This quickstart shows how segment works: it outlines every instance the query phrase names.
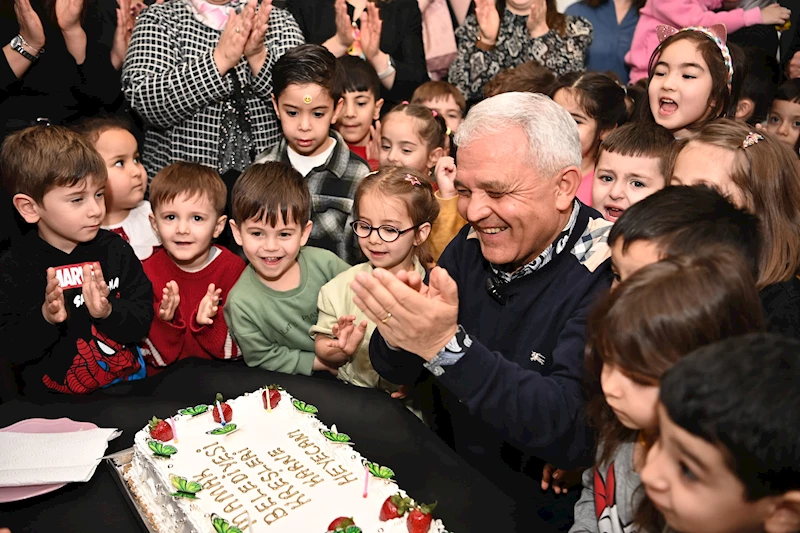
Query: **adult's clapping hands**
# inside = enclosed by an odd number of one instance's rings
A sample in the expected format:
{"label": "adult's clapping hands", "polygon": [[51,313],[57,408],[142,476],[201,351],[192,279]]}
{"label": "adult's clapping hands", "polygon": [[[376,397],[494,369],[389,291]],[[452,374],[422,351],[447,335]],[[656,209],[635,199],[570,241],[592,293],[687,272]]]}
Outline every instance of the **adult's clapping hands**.
{"label": "adult's clapping hands", "polygon": [[787,66],[787,73],[789,78],[792,79],[800,78],[800,51],[795,52]]}
{"label": "adult's clapping hands", "polygon": [[479,28],[481,40],[490,46],[495,44],[499,33],[500,23],[500,17],[495,4],[495,0],[475,0],[475,13]]}
{"label": "adult's clapping hands", "polygon": [[529,16],[526,24],[529,34],[534,38],[540,37],[549,31],[546,20],[547,11],[546,0],[534,0],[532,4]]}
{"label": "adult's clapping hands", "polygon": [[425,285],[417,272],[401,273],[396,276],[384,269],[375,269],[372,274],[360,273],[351,285],[355,294],[354,302],[376,325],[383,338],[391,345],[416,354],[429,362],[452,338],[458,327],[458,289],[455,282],[443,268],[437,267],[430,272],[429,285]]}
{"label": "adult's clapping hands", "polygon": [[130,0],[117,0],[118,7],[116,10],[117,26],[115,31],[111,54],[111,60],[112,64],[116,70],[121,69],[130,42],[135,21],[135,7],[132,7]]}
{"label": "adult's clapping hands", "polygon": [[45,45],[45,36],[41,21],[37,14],[33,9],[29,0],[15,0],[14,10],[19,24],[19,33],[27,43],[38,51]]}
{"label": "adult's clapping hands", "polygon": [[373,61],[380,51],[380,44],[382,29],[382,22],[378,8],[373,2],[367,2],[365,8],[360,17],[361,25],[361,31],[360,35],[362,52],[368,61]]}
{"label": "adult's clapping hands", "polygon": [[352,23],[348,12],[345,0],[335,0],[334,5],[335,20],[336,32],[335,37],[343,48],[346,49],[353,43],[354,39]]}
{"label": "adult's clapping hands", "polygon": [[233,10],[230,11],[228,20],[223,30],[214,53],[214,60],[221,74],[225,74],[239,63],[242,57],[246,58],[250,64],[252,70],[257,74],[266,59],[266,48],[264,40],[268,27],[268,20],[272,7],[272,0],[264,0],[258,8],[256,0],[248,0],[241,13],[237,13]]}

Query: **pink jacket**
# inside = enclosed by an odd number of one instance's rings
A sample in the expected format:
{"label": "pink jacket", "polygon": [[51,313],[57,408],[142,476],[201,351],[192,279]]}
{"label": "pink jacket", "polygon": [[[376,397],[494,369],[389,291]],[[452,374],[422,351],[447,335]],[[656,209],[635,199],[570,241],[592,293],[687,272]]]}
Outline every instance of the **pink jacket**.
{"label": "pink jacket", "polygon": [[625,62],[631,66],[630,83],[634,83],[638,80],[648,76],[648,63],[653,52],[659,43],[655,27],[660,24],[670,25],[678,29],[691,26],[709,26],[719,23],[725,24],[729,34],[746,26],[762,24],[763,19],[759,8],[744,10],[739,8],[726,11],[714,12],[722,7],[722,0],[648,0],[640,12],[640,17],[635,30],[630,51],[625,56]]}

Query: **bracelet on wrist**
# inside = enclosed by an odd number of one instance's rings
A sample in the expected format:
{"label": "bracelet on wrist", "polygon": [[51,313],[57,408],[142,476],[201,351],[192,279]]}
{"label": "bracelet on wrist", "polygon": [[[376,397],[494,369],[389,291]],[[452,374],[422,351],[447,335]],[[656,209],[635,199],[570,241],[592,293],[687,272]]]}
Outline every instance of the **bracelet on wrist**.
{"label": "bracelet on wrist", "polygon": [[396,72],[396,68],[395,68],[393,60],[391,56],[387,54],[388,62],[387,68],[383,71],[377,74],[380,80],[384,80]]}
{"label": "bracelet on wrist", "polygon": [[40,53],[40,49],[33,46],[25,40],[25,38],[20,34],[18,34],[21,44],[25,47],[29,48],[32,52],[33,55],[37,55]]}
{"label": "bracelet on wrist", "polygon": [[496,38],[493,42],[486,39],[479,31],[476,41],[476,45],[478,48],[486,51],[491,50],[495,47],[496,43]]}

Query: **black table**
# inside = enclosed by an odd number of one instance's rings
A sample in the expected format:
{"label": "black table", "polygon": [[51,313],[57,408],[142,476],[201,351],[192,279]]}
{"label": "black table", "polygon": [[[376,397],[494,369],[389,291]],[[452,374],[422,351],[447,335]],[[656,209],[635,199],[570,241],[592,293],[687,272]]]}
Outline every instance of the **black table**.
{"label": "black table", "polygon": [[[280,384],[294,396],[319,407],[318,418],[329,426],[333,424],[351,436],[358,451],[371,460],[390,467],[395,471],[397,483],[419,502],[440,502],[434,515],[442,519],[448,530],[463,533],[472,531],[533,532],[547,531],[534,516],[522,523],[516,519],[515,500],[500,491],[450,449],[418,419],[385,393],[318,378],[274,373],[248,368],[244,364],[194,359],[183,361],[159,375],[133,384],[124,384],[84,397],[52,396],[37,403],[18,400],[0,405],[0,428],[27,418],[69,418],[79,421],[90,421],[101,427],[118,427],[124,434],[109,443],[108,454],[130,447],[135,433],[153,416],[168,416],[183,407],[212,401],[216,391],[230,399],[270,383]],[[30,532],[88,532],[141,533],[142,527],[116,483],[108,466],[102,463],[89,483],[72,483],[54,492],[19,502],[0,504],[0,527],[9,527],[13,533]]]}

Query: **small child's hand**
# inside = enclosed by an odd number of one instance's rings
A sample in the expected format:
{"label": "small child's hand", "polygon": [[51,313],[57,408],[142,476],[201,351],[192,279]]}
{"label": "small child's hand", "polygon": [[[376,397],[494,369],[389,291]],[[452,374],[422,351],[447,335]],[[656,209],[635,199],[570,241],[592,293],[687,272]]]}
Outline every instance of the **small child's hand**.
{"label": "small child's hand", "polygon": [[82,291],[85,305],[91,316],[97,319],[103,319],[111,315],[112,307],[108,299],[110,290],[104,279],[100,263],[96,262],[92,266],[83,264],[83,284]]}
{"label": "small child's hand", "polygon": [[570,488],[578,485],[581,481],[582,474],[585,469],[579,469],[566,471],[559,469],[548,463],[544,467],[542,476],[541,487],[545,491],[551,487],[556,494],[567,493]]}
{"label": "small child's hand", "polygon": [[209,325],[213,324],[213,318],[217,315],[220,299],[221,289],[216,289],[213,283],[208,286],[207,293],[200,302],[197,313],[196,318],[197,323],[201,325]]}
{"label": "small child's hand", "polygon": [[322,360],[315,356],[312,368],[313,371],[320,371],[322,370],[330,372],[332,375],[337,376],[338,374],[338,368],[332,367],[327,364]]}
{"label": "small child's hand", "polygon": [[391,397],[394,399],[403,399],[407,397],[410,391],[410,387],[407,385],[401,385],[396,392],[391,393]]}
{"label": "small child's hand", "polygon": [[175,312],[180,302],[179,288],[177,284],[174,280],[167,283],[162,292],[162,298],[158,313],[160,319],[167,322],[171,322],[173,320]]}
{"label": "small child's hand", "polygon": [[45,300],[42,306],[42,313],[45,320],[49,323],[54,325],[65,321],[67,317],[67,313],[64,300],[63,291],[57,278],[56,277],[54,268],[47,268],[47,281],[45,295]]}
{"label": "small child's hand", "polygon": [[338,323],[332,328],[332,332],[337,338],[331,340],[329,346],[336,347],[340,349],[344,354],[351,358],[364,338],[367,325],[367,320],[362,321],[357,327],[354,323],[356,317],[352,315],[340,317]]}
{"label": "small child's hand", "polygon": [[791,11],[777,3],[775,3],[761,8],[761,12],[764,25],[783,25],[786,21],[790,19]]}
{"label": "small child's hand", "polygon": [[453,158],[448,156],[443,156],[438,161],[435,167],[435,176],[439,191],[439,196],[443,199],[449,199],[455,197],[457,193],[454,186],[454,181],[456,177],[457,170],[455,162]]}
{"label": "small child's hand", "polygon": [[368,161],[380,161],[381,141],[381,122],[378,120],[375,125],[370,127],[370,140],[366,147],[366,153]]}

